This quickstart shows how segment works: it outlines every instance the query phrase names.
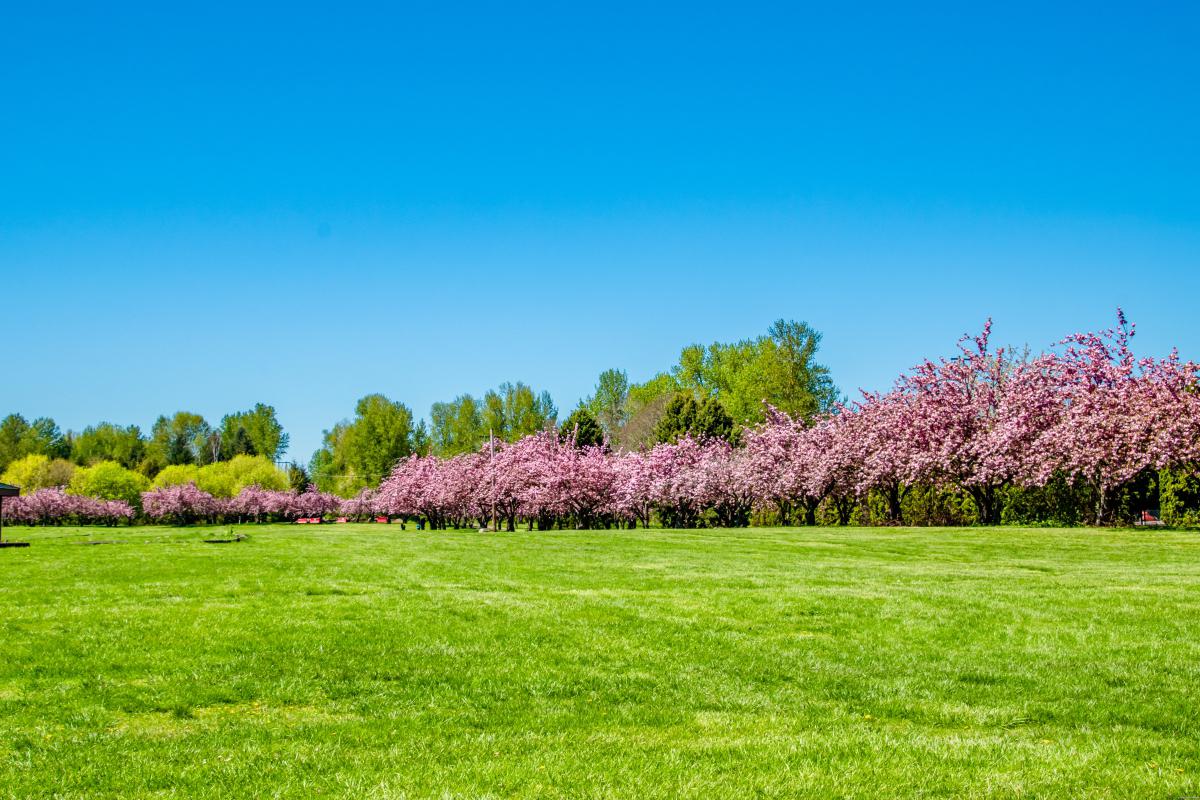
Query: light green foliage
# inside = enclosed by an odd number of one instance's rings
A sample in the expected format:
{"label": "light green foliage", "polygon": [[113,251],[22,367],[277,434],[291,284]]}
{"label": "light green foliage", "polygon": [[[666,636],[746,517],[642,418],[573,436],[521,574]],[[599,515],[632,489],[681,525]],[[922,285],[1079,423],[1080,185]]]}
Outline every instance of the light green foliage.
{"label": "light green foliage", "polygon": [[683,388],[675,376],[669,373],[660,373],[644,383],[630,386],[628,392],[628,412],[631,417],[635,415],[642,409],[653,404],[661,398],[665,397],[669,398],[679,392]]}
{"label": "light green foliage", "polygon": [[673,374],[680,386],[706,396],[718,397],[735,422],[742,426],[764,420],[764,401],[797,417],[809,418],[832,408],[838,397],[826,367],[815,362],[821,336],[805,323],[780,320],[771,326],[766,336],[729,344],[715,343],[706,347],[695,345],[684,348]]}
{"label": "light green foliage", "polygon": [[123,426],[103,422],[96,425],[87,427],[73,440],[71,456],[76,463],[86,466],[101,461],[115,461],[128,469],[135,469],[145,458],[146,442],[137,425]]}
{"label": "light green foliage", "polygon": [[0,476],[0,482],[18,486],[31,492],[35,480],[34,476],[48,464],[50,459],[40,454],[30,454],[17,459],[9,463]]}
{"label": "light green foliage", "polygon": [[264,456],[236,456],[226,463],[229,473],[233,475],[233,494],[237,494],[249,485],[281,492],[290,487],[287,473],[276,466],[274,462]]}
{"label": "light green foliage", "polygon": [[437,402],[432,405],[430,414],[432,447],[436,454],[446,457],[476,451],[481,447],[487,436],[487,431],[483,426],[482,415],[478,403],[470,394],[464,394],[449,402]]}
{"label": "light green foliage", "polygon": [[223,416],[220,429],[222,458],[227,460],[239,455],[261,455],[272,461],[281,457],[288,445],[289,438],[276,416],[276,412],[273,406],[257,403],[252,410]]}
{"label": "light green foliage", "polygon": [[411,410],[402,403],[391,401],[379,393],[360,398],[356,406],[356,417],[351,421],[340,423],[325,433],[325,446],[314,455],[309,467],[313,480],[323,491],[332,491],[344,496],[351,496],[364,487],[376,485],[391,472],[396,462],[414,452],[414,422]]}
{"label": "light green foliage", "polygon": [[18,486],[26,493],[45,488],[63,487],[69,484],[75,469],[72,463],[64,459],[52,459],[40,454],[31,454],[10,463],[7,468],[0,477],[0,482]]}
{"label": "light green foliage", "polygon": [[197,484],[199,480],[199,467],[192,464],[179,464],[167,466],[157,473],[152,482],[152,487],[157,489],[169,486],[185,485],[189,483]]}
{"label": "light green foliage", "polygon": [[[159,472],[152,483],[154,488],[192,483],[202,490],[216,497],[225,498],[234,497],[247,487],[253,485],[272,490],[285,490],[292,487],[287,473],[276,467],[273,461],[261,456],[239,455],[229,460],[201,466],[191,465],[171,465]],[[306,474],[301,489],[305,488],[308,482]]]}
{"label": "light green foliage", "polygon": [[141,493],[150,489],[150,482],[143,474],[126,469],[116,462],[106,461],[87,467],[77,468],[68,487],[70,493],[112,500],[124,500],[136,508],[140,507]]}
{"label": "light green foliage", "polygon": [[496,390],[491,390],[485,393],[481,415],[483,431],[490,431],[497,437],[506,441],[515,441],[529,435],[546,429],[554,423],[558,412],[547,391],[537,394],[528,386],[520,382],[514,384],[505,382]]}
{"label": "light green foliage", "polygon": [[272,490],[284,490],[289,488],[289,480],[287,474],[275,466],[274,462],[262,456],[238,455],[229,460],[203,466],[198,469],[196,482],[198,487],[216,497],[234,497],[247,487],[253,485]]}
{"label": "light green foliage", "polygon": [[10,414],[0,421],[0,471],[6,469],[10,463],[28,454],[24,451],[23,440],[29,428],[27,420],[19,414]]}
{"label": "light green foliage", "polygon": [[412,442],[413,452],[420,455],[429,455],[432,451],[432,443],[429,428],[424,420],[419,420],[413,429]]}
{"label": "light green foliage", "polygon": [[197,472],[197,487],[215,497],[228,498],[234,496],[237,492],[233,476],[228,468],[228,462],[220,462],[200,467]]}
{"label": "light green foliage", "polygon": [[242,527],[250,539],[230,546],[201,543],[228,528],[122,528],[118,546],[78,547],[73,541],[116,538],[110,530],[18,529],[32,548],[4,553],[5,635],[0,638],[0,795],[16,798],[380,798],[865,798],[1174,798],[1200,794],[1200,724],[1195,709],[1200,573],[1194,534],[1155,531],[982,529],[845,529],[568,532],[493,535],[401,532],[397,526],[342,525],[335,531],[294,526]]}
{"label": "light green foliage", "polygon": [[[656,441],[668,441],[662,435],[679,436],[679,421],[662,423],[662,417],[681,392],[698,400],[715,397],[736,428],[761,422],[765,417],[765,402],[794,416],[808,418],[833,409],[838,397],[827,368],[815,361],[821,336],[805,323],[780,320],[771,325],[767,335],[732,343],[714,343],[708,346],[690,345],[682,349],[678,363],[669,372],[659,373],[646,382],[626,387],[620,432],[614,438],[626,449],[641,449]],[[610,387],[602,395],[611,398],[621,395],[623,375],[606,375]],[[704,425],[718,431],[724,429],[724,421],[711,416]],[[600,407],[601,386],[588,402],[589,407]],[[719,417],[722,413],[712,406],[710,413]],[[736,440],[736,430],[727,437]]]}
{"label": "light green foliage", "polygon": [[627,373],[619,369],[608,369],[601,373],[592,396],[583,403],[594,418],[609,437],[615,439],[628,420],[631,410],[629,405],[630,393],[630,386]]}
{"label": "light green foliage", "polygon": [[461,395],[452,401],[433,403],[430,415],[431,426],[430,439],[433,451],[443,457],[478,451],[488,440],[490,434],[503,441],[514,441],[552,426],[557,416],[557,411],[548,392],[535,393],[529,386],[519,382],[514,384],[505,382],[496,390],[489,390],[479,402],[470,394]]}

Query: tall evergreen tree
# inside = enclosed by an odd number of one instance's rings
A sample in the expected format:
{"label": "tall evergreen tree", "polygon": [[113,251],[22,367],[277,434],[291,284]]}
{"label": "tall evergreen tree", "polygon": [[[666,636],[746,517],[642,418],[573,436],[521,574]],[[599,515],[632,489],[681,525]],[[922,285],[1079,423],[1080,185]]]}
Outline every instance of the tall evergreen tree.
{"label": "tall evergreen tree", "polygon": [[577,448],[596,446],[604,444],[605,438],[604,432],[589,410],[581,406],[571,413],[562,424],[560,428],[560,436],[563,441],[572,441]]}

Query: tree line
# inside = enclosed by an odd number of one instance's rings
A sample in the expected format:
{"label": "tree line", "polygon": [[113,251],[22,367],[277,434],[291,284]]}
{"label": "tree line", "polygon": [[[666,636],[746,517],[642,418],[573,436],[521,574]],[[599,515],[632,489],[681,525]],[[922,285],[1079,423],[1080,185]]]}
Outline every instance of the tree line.
{"label": "tree line", "polygon": [[578,442],[573,430],[529,435],[493,454],[469,453],[446,458],[414,456],[402,461],[377,491],[365,490],[357,502],[380,513],[424,517],[435,527],[459,526],[496,518],[512,529],[523,521],[529,528],[634,526],[657,522],[669,527],[740,526],[755,520],[781,524],[1130,523],[1138,511],[1160,507],[1168,522],[1200,523],[1200,367],[1173,354],[1163,360],[1135,356],[1130,345],[1135,330],[1118,311],[1118,324],[1107,331],[1069,335],[1052,351],[1035,356],[990,347],[990,321],[980,335],[961,339],[957,357],[925,361],[899,378],[891,392],[868,394],[807,418],[763,404],[763,422],[731,428],[725,414],[704,412],[717,393],[700,402],[672,397],[656,427],[658,443],[647,449],[624,449]]}
{"label": "tree line", "polygon": [[29,421],[19,414],[10,414],[0,421],[0,481],[17,485],[28,491],[49,488],[66,488],[73,494],[109,500],[123,500],[136,506],[142,491],[169,483],[200,482],[220,493],[232,492],[250,480],[275,487],[292,485],[301,488],[307,485],[307,474],[288,475],[275,467],[275,462],[288,447],[288,438],[272,406],[260,403],[249,410],[227,414],[214,426],[201,415],[186,411],[158,417],[147,436],[138,426],[103,422],[85,427],[82,432],[63,432],[52,418],[44,417]]}
{"label": "tree line", "polygon": [[[50,417],[31,421],[13,413],[0,422],[0,480],[31,490],[61,488],[69,495],[123,501],[140,513],[143,493],[190,484],[216,499],[235,499],[247,486],[302,494],[312,483],[319,491],[351,498],[363,489],[377,487],[401,459],[414,455],[449,457],[479,451],[490,439],[509,444],[539,432],[563,430],[581,444],[640,449],[685,435],[718,436],[734,441],[740,428],[762,418],[762,400],[803,415],[827,411],[837,399],[827,368],[815,362],[820,336],[804,323],[779,321],[764,336],[739,342],[686,346],[675,365],[640,384],[631,383],[623,370],[609,369],[600,374],[595,391],[562,420],[550,395],[521,382],[508,382],[477,395],[468,392],[432,405],[427,420],[419,420],[407,405],[375,393],[358,400],[353,415],[324,432],[323,444],[305,466],[292,463],[284,473],[274,467],[288,446],[288,438],[271,405],[259,403],[249,410],[226,415],[215,425],[190,410],[159,417],[147,435],[137,426],[104,422],[65,434]],[[47,510],[73,508],[70,502],[44,495]]]}
{"label": "tree line", "polygon": [[509,444],[536,433],[551,430],[570,431],[582,445],[604,442],[616,449],[642,449],[687,433],[733,438],[741,427],[764,420],[764,403],[805,418],[830,411],[839,399],[828,369],[816,360],[821,336],[804,322],[777,321],[765,335],[737,342],[684,346],[675,365],[641,383],[631,383],[624,369],[603,370],[592,393],[562,420],[549,393],[520,382],[507,382],[478,396],[469,392],[432,405],[427,421],[417,419],[410,407],[375,393],[359,400],[353,417],[324,432],[324,443],[309,462],[308,471],[316,487],[349,498],[364,488],[378,486],[398,461],[413,455],[432,455],[444,458],[480,451],[492,438]]}
{"label": "tree line", "polygon": [[[1135,328],[1119,313],[1116,328],[1068,336],[1049,352],[1036,355],[990,346],[990,321],[981,334],[961,340],[955,357],[925,361],[899,377],[891,391],[840,400],[825,368],[815,362],[819,336],[802,323],[777,322],[765,336],[743,342],[684,348],[676,366],[636,385],[620,369],[602,372],[593,393],[559,423],[551,397],[519,382],[434,405],[429,422],[415,421],[409,408],[376,394],[359,401],[354,419],[336,424],[298,482],[256,454],[205,463],[199,447],[163,448],[180,461],[114,490],[128,469],[113,459],[80,467],[67,492],[129,502],[134,516],[146,502],[161,510],[189,496],[208,518],[276,518],[316,506],[354,518],[378,515],[424,518],[433,527],[480,524],[497,516],[508,525],[603,527],[657,523],[672,526],[766,524],[1060,524],[1128,522],[1139,509],[1160,509],[1168,523],[1200,523],[1200,383],[1193,362],[1136,357],[1130,348]],[[24,441],[54,442],[54,424],[37,419],[23,428]],[[175,442],[209,442],[185,426]],[[69,502],[45,493],[43,506],[68,508]],[[79,473],[106,484],[91,490],[78,484]],[[30,456],[46,467],[54,461],[41,452]],[[113,517],[112,506],[86,512]]]}

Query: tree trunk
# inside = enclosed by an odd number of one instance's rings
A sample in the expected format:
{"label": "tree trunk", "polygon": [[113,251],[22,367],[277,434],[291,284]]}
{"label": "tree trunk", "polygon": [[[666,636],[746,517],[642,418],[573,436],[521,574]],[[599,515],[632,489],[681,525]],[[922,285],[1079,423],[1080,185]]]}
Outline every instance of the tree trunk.
{"label": "tree trunk", "polygon": [[897,482],[890,485],[884,490],[889,512],[889,521],[900,526],[904,524],[902,503],[903,499],[907,492],[907,487],[903,487]]}
{"label": "tree trunk", "polygon": [[987,486],[973,486],[968,488],[968,493],[977,507],[979,523],[985,525],[1000,525],[1002,510],[998,495],[998,487],[991,485]]}
{"label": "tree trunk", "polygon": [[1110,491],[1098,483],[1096,519],[1095,523],[1098,527],[1104,525],[1107,520]]}

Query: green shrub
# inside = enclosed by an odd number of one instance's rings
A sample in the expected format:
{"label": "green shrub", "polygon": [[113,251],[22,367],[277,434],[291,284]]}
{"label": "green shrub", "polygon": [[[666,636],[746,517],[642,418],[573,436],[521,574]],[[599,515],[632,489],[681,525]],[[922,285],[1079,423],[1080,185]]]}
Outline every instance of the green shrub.
{"label": "green shrub", "polygon": [[112,461],[103,461],[92,466],[76,469],[68,487],[69,493],[111,500],[123,500],[135,508],[140,508],[141,493],[150,489],[149,479],[137,472],[131,471]]}
{"label": "green shrub", "polygon": [[0,482],[18,486],[27,493],[44,488],[53,488],[69,485],[76,466],[64,459],[53,459],[41,454],[32,454],[11,462],[0,478]]}

